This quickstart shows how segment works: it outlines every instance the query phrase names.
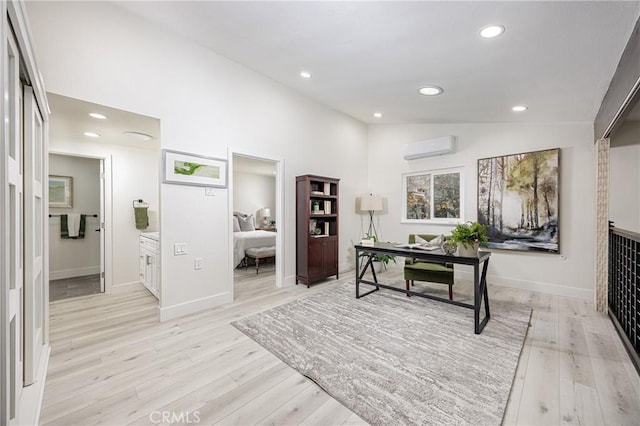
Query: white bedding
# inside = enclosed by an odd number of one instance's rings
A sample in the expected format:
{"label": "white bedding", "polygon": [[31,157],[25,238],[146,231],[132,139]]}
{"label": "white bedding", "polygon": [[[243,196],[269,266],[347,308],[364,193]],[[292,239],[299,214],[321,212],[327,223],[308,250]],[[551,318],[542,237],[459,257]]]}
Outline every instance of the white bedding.
{"label": "white bedding", "polygon": [[241,262],[245,255],[245,250],[249,248],[265,247],[276,246],[276,232],[272,232],[261,230],[253,230],[255,231],[238,232],[234,232],[234,267],[237,267]]}

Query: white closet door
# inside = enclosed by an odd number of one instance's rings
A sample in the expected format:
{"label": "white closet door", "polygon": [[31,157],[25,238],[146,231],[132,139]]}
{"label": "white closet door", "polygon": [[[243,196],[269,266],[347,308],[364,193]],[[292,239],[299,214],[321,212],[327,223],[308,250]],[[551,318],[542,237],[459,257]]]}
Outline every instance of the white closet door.
{"label": "white closet door", "polygon": [[24,184],[25,202],[24,226],[25,254],[24,295],[25,343],[24,385],[32,384],[38,371],[44,343],[44,331],[46,295],[45,286],[44,259],[45,254],[44,221],[48,209],[45,205],[44,189],[46,184],[48,189],[48,176],[44,176],[45,164],[45,135],[42,115],[30,86],[24,86]]}
{"label": "white closet door", "polygon": [[22,391],[23,357],[23,276],[24,272],[23,241],[23,185],[22,104],[22,93],[19,69],[20,65],[18,45],[10,30],[7,36],[7,45],[8,86],[7,91],[8,101],[5,113],[5,121],[8,125],[7,133],[8,163],[8,207],[9,227],[8,238],[5,244],[9,254],[9,370],[9,418],[15,418],[17,410],[17,405]]}

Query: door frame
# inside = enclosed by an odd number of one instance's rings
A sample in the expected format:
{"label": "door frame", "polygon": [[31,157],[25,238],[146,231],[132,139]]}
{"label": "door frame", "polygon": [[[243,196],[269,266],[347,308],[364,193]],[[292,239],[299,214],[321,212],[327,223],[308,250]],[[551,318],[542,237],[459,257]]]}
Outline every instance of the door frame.
{"label": "door frame", "polygon": [[234,187],[233,174],[234,169],[233,158],[236,155],[258,160],[264,160],[274,162],[276,174],[275,179],[275,194],[276,214],[275,218],[278,229],[276,233],[276,256],[275,260],[276,270],[275,274],[276,278],[276,287],[279,288],[283,286],[284,280],[284,244],[285,238],[284,215],[284,159],[277,156],[251,150],[247,150],[235,148],[228,148],[228,186],[229,202],[228,206],[229,218],[229,251],[230,255],[229,268],[229,275],[233,284],[231,289],[232,297],[234,297],[235,289],[234,271],[235,267],[233,260],[233,202],[234,198],[233,191]]}
{"label": "door frame", "polygon": [[103,184],[101,181],[101,186],[103,186],[102,201],[104,208],[104,215],[100,226],[104,225],[101,232],[104,239],[104,243],[101,248],[101,257],[104,264],[104,293],[110,293],[113,288],[113,235],[112,196],[112,155],[104,153],[93,153],[85,152],[81,149],[77,149],[67,150],[54,148],[49,150],[48,154],[61,155],[100,160],[103,166],[104,174]]}

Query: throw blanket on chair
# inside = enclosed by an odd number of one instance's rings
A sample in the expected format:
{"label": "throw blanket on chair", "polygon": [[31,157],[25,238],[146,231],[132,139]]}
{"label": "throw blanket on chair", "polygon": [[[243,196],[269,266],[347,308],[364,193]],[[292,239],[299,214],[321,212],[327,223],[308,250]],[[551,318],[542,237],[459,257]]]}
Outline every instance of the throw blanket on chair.
{"label": "throw blanket on chair", "polygon": [[71,231],[69,228],[70,224],[69,215],[64,214],[60,215],[61,225],[60,237],[63,239],[84,239],[85,234],[86,220],[86,215],[79,215],[79,221],[74,217],[71,218],[71,225],[73,225]]}

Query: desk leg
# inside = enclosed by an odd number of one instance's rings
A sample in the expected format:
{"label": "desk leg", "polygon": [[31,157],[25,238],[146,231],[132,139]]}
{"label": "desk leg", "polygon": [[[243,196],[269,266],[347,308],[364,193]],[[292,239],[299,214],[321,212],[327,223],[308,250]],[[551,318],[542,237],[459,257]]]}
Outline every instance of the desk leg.
{"label": "desk leg", "polygon": [[[484,263],[482,273],[479,273],[479,265],[474,265],[474,328],[475,334],[480,334],[486,325],[490,317],[490,312],[488,294],[488,290],[486,281],[487,269],[488,271],[489,258]],[[483,299],[484,299],[485,309],[485,315],[481,322],[480,320],[480,312]]]}
{"label": "desk leg", "polygon": [[483,293],[484,293],[485,310],[485,314],[486,318],[490,318],[490,313],[488,293],[488,286],[486,280],[487,271],[488,269],[489,259],[487,259],[484,263],[482,275],[481,280],[481,285],[484,289]]}
{"label": "desk leg", "polygon": [[357,248],[356,250],[355,265],[356,286],[356,298],[359,298],[359,287],[360,283],[359,268],[359,264],[360,252]]}

